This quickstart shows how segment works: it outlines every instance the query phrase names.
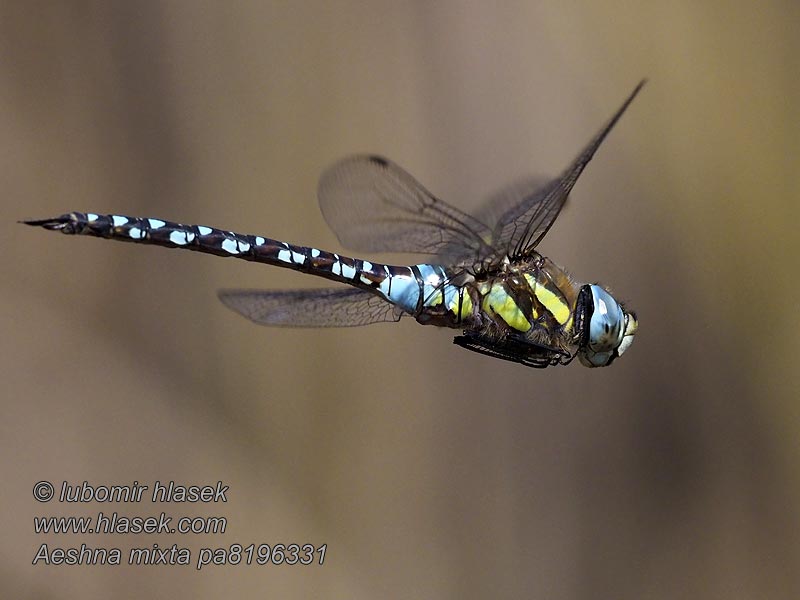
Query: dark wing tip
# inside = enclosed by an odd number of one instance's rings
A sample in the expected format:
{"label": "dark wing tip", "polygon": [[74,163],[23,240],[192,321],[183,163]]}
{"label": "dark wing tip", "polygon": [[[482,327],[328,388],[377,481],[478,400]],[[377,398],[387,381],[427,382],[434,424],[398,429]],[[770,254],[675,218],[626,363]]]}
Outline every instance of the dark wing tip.
{"label": "dark wing tip", "polygon": [[389,167],[389,161],[385,157],[378,155],[368,155],[367,158],[370,162],[380,165],[382,167]]}
{"label": "dark wing tip", "polygon": [[233,289],[221,289],[217,291],[217,296],[220,301],[224,304],[230,308],[233,308],[232,304],[235,304],[234,299],[235,301],[236,296],[241,294],[245,290]]}
{"label": "dark wing tip", "polygon": [[595,148],[610,131],[625,112],[647,82],[648,80],[644,77],[636,86],[610,120],[597,137],[595,141]]}
{"label": "dark wing tip", "polygon": [[254,306],[252,302],[248,302],[246,298],[252,298],[253,294],[257,294],[256,290],[232,289],[222,289],[217,291],[217,297],[225,307],[252,321],[259,322],[258,318],[253,312]]}

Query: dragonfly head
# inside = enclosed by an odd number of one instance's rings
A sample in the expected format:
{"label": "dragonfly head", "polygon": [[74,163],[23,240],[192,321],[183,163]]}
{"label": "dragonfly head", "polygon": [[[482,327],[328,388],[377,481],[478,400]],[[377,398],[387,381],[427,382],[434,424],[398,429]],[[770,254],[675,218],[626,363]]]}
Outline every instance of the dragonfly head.
{"label": "dragonfly head", "polygon": [[631,344],[638,328],[638,322],[635,313],[628,311],[604,289],[597,285],[586,284],[581,288],[583,319],[583,339],[578,350],[578,355],[582,364],[589,367],[600,367],[607,366],[626,351]]}

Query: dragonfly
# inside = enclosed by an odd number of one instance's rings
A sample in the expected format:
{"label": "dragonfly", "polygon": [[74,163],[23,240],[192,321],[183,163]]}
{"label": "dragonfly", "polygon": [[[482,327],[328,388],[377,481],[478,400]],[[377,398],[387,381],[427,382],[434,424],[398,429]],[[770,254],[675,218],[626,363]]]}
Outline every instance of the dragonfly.
{"label": "dragonfly", "polygon": [[317,198],[324,218],[342,245],[360,253],[376,252],[430,254],[432,261],[410,265],[389,265],[263,237],[198,225],[188,225],[156,218],[73,212],[55,218],[22,221],[26,224],[73,235],[82,235],[183,249],[268,264],[322,277],[346,286],[318,289],[276,290],[221,290],[218,296],[226,306],[260,325],[300,327],[345,327],[397,321],[409,315],[421,324],[462,330],[453,343],[474,352],[536,368],[568,364],[577,356],[583,365],[596,368],[609,365],[629,348],[638,329],[637,315],[613,297],[607,288],[595,283],[577,283],[564,269],[538,252],[538,246],[559,215],[580,174],[644,85],[641,81],[617,111],[561,174],[553,179],[514,186],[494,198],[474,217],[437,198],[400,166],[378,155],[357,155],[340,160],[321,175]]}

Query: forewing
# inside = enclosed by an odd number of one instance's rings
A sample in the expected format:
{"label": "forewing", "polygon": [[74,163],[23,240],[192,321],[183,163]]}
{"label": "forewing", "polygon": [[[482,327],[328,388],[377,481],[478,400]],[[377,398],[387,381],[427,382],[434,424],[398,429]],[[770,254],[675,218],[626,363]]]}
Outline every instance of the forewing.
{"label": "forewing", "polygon": [[530,199],[532,195],[546,187],[551,181],[551,177],[541,176],[530,176],[514,182],[504,187],[492,195],[479,207],[473,216],[493,229],[514,210]]}
{"label": "forewing", "polygon": [[491,232],[486,225],[435,197],[401,167],[382,157],[371,155],[358,155],[341,160],[328,169],[321,177],[318,192],[320,208],[325,219],[344,247],[361,252],[404,252],[428,254],[437,254],[446,249],[448,254],[485,256],[492,251],[486,244]]}
{"label": "forewing", "polygon": [[269,326],[290,327],[343,327],[358,326],[381,322],[398,321],[403,313],[390,303],[367,291],[353,288],[333,288],[329,289],[279,290],[275,291],[255,290],[221,290],[218,294],[221,301],[229,308],[256,323]]}
{"label": "forewing", "polygon": [[582,172],[608,134],[645,84],[643,79],[637,86],[614,115],[571,164],[559,177],[534,190],[517,205],[509,209],[499,220],[494,229],[492,237],[492,245],[499,249],[507,250],[510,256],[515,257],[523,256],[536,248],[561,211],[571,190]]}

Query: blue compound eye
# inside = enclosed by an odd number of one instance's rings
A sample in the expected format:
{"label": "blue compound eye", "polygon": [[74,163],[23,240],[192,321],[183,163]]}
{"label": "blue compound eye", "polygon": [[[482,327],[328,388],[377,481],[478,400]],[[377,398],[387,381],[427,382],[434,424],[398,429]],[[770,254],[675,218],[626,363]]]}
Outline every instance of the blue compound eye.
{"label": "blue compound eye", "polygon": [[[589,285],[592,296],[592,312],[588,325],[588,338],[585,345],[580,354],[580,361],[587,366],[594,367],[606,366],[620,353],[616,352],[623,342],[624,335],[628,335],[628,325],[629,317],[617,301],[604,289],[597,285]],[[634,330],[630,332],[631,338],[626,342],[625,349],[630,345],[635,328],[636,321],[634,316],[633,321]]]}
{"label": "blue compound eye", "polygon": [[589,345],[595,352],[604,352],[612,350],[618,347],[621,341],[625,318],[622,309],[617,301],[605,290],[601,286],[591,285],[594,309],[589,326]]}

